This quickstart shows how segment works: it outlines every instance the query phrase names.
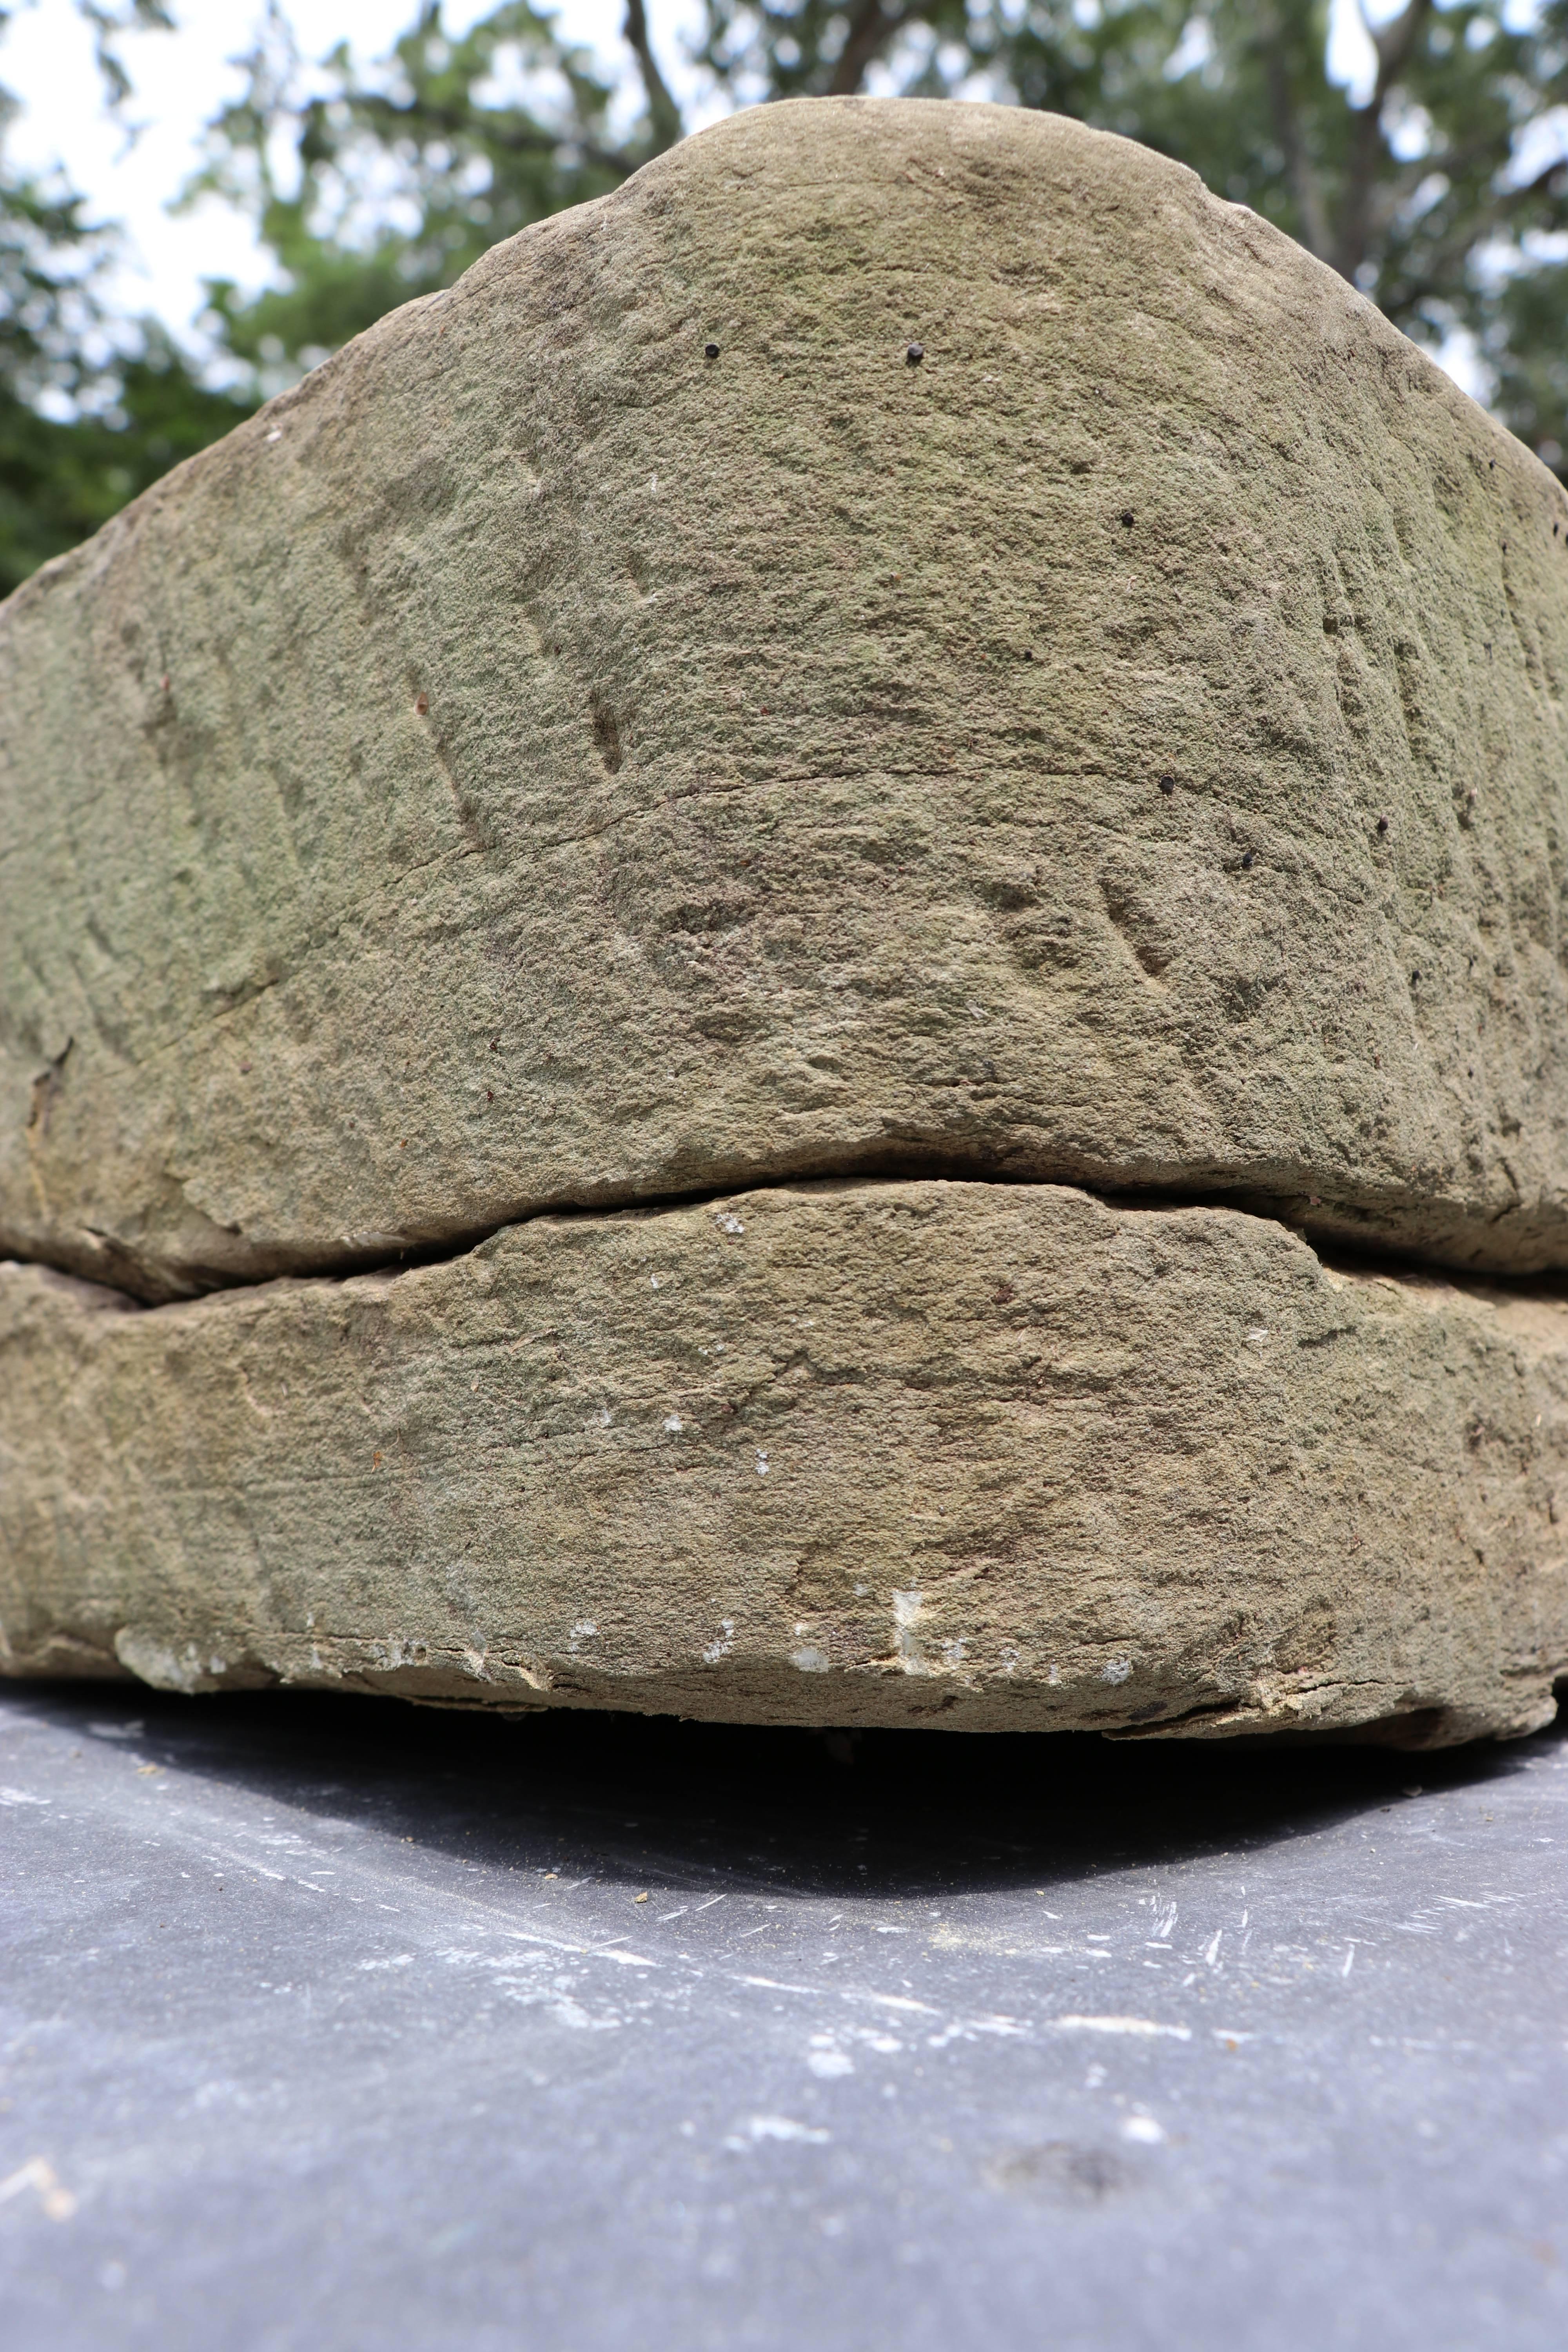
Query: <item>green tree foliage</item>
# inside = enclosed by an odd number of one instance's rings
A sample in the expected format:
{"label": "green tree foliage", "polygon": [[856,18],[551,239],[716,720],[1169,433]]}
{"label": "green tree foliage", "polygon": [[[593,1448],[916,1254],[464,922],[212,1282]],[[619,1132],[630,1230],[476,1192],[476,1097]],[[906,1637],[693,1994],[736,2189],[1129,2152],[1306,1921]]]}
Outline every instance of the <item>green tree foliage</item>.
{"label": "green tree foliage", "polygon": [[[5,164],[5,134],[17,110],[14,97],[0,89],[0,593],[5,593],[47,558],[76,544],[175,463],[228,429],[254,404],[208,388],[157,324],[117,328],[104,315],[98,285],[113,252],[112,231],[87,217],[81,199],[60,184],[14,172]],[[132,22],[165,23],[160,0],[128,0],[124,10],[86,5],[110,101],[123,100],[129,89],[114,48],[114,35]]]}
{"label": "green tree foliage", "polygon": [[75,546],[176,463],[217,439],[256,405],[248,397],[212,389],[201,382],[186,358],[154,325],[148,326],[136,349],[105,371],[113,386],[110,405],[62,417],[47,415],[0,382],[0,595],[8,593],[45,561]]}
{"label": "green tree foliage", "polygon": [[[1465,329],[1492,372],[1499,411],[1551,464],[1568,466],[1568,145],[1554,110],[1568,109],[1568,0],[1411,0],[1396,13],[1368,0],[1363,74],[1350,88],[1331,73],[1329,0],[710,0],[696,63],[733,102],[866,90],[993,97],[1058,110],[1138,139],[1194,166],[1216,192],[1262,212],[1370,295],[1401,328],[1431,346]],[[681,134],[681,120],[650,40],[644,0],[626,0],[622,75],[569,39],[561,16],[527,0],[503,0],[460,37],[447,33],[439,0],[425,0],[385,59],[363,67],[342,48],[315,66],[300,59],[281,11],[269,5],[247,58],[244,94],[215,120],[189,199],[215,193],[248,214],[276,264],[275,284],[258,297],[224,283],[211,287],[214,331],[244,395],[206,391],[174,344],[145,331],[110,362],[90,360],[93,261],[103,238],[67,192],[0,184],[0,560],[6,577],[93,524],[133,489],[401,300],[449,283],[488,246],[529,222],[610,188]],[[163,0],[84,0],[115,95],[116,34],[129,23],[163,21]]]}
{"label": "green tree foliage", "polygon": [[[272,5],[246,66],[247,90],[209,126],[206,160],[186,196],[216,194],[249,211],[279,267],[279,284],[247,301],[228,283],[209,289],[223,343],[268,389],[289,380],[400,302],[450,283],[491,245],[533,220],[606,192],[682,133],[681,119],[654,58],[642,0],[630,0],[624,30],[642,92],[640,116],[629,138],[616,138],[609,128],[615,88],[589,53],[563,37],[558,19],[520,0],[506,0],[458,38],[447,36],[439,0],[428,0],[385,60],[364,74],[342,47],[315,69],[303,67],[286,17]],[[293,167],[281,185],[273,163],[283,131]]]}

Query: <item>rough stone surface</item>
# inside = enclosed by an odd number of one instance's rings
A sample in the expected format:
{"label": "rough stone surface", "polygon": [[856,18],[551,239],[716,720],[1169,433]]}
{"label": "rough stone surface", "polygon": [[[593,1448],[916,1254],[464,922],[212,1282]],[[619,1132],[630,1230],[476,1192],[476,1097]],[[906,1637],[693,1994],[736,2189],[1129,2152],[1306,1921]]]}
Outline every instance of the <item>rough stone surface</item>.
{"label": "rough stone surface", "polygon": [[1069,1189],[920,1181],[773,1188],[674,1209],[544,1218],[498,1235],[461,1258],[395,1275],[289,1281],[151,1310],[37,1266],[0,1269],[0,1618],[10,1672],[123,1672],[192,1691],[283,1678],[469,1702],[614,1706],[743,1720],[1218,1732],[1384,1724],[1414,1744],[1534,1727],[1568,1656],[1568,1305],[1423,1275],[1333,1271],[1279,1223],[1226,1209],[1121,1210]]}
{"label": "rough stone surface", "polygon": [[609,197],[498,247],[451,291],[402,310],[17,593],[0,617],[0,1246],[154,1297],[282,1271],[342,1271],[530,1214],[809,1175],[939,1171],[1216,1193],[1458,1264],[1520,1270],[1568,1263],[1568,1070],[1562,887],[1568,845],[1568,500],[1545,470],[1338,278],[1169,160],[1058,119],[989,106],[824,100],[757,110],[703,131]]}

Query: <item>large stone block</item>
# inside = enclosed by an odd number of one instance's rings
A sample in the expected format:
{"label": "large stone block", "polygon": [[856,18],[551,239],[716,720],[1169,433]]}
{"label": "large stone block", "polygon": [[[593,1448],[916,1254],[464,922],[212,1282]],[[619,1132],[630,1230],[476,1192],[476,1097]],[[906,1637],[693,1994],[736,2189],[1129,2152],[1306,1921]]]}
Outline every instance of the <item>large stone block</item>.
{"label": "large stone block", "polygon": [[1279,1224],[1226,1209],[1118,1210],[1070,1189],[920,1181],[771,1188],[696,1206],[536,1219],[455,1260],[392,1275],[280,1283],[150,1310],[39,1267],[0,1268],[0,1619],[10,1672],[123,1672],[182,1690],[289,1680],[482,1704],[618,1706],[738,1720],[1204,1732],[1383,1724],[1415,1743],[1530,1728],[1552,1714],[1551,1682],[1568,1662],[1568,1305],[1425,1276],[1331,1270]]}
{"label": "large stone block", "polygon": [[1563,896],[1568,842],[1568,501],[1550,475],[1337,277],[1172,162],[1065,121],[990,107],[825,100],[758,110],[704,131],[609,197],[498,247],[452,290],[400,310],[18,592],[0,619],[0,1246],[155,1298],[285,1271],[344,1271],[563,1205],[604,1205],[805,1175],[943,1171],[1218,1194],[1456,1264],[1518,1270],[1568,1263],[1568,1113]]}

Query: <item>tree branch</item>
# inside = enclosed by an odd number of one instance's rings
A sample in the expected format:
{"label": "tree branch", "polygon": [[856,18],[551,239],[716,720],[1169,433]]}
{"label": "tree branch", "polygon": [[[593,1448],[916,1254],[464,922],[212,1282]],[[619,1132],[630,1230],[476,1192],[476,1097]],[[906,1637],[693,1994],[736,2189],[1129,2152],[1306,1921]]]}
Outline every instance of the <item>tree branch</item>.
{"label": "tree branch", "polygon": [[662,152],[679,142],[685,132],[679,110],[663,78],[654,54],[647,19],[645,0],[627,0],[623,35],[637,58],[647,100],[655,151]]}
{"label": "tree branch", "polygon": [[1369,250],[1373,195],[1380,154],[1384,149],[1383,114],[1389,96],[1411,54],[1431,12],[1433,0],[1410,0],[1401,15],[1378,30],[1367,22],[1363,0],[1358,0],[1358,10],[1378,61],[1374,88],[1364,108],[1352,110],[1352,131],[1346,184],[1339,232],[1329,257],[1342,275],[1353,283]]}
{"label": "tree branch", "polygon": [[[1556,198],[1560,206],[1568,173],[1568,157],[1550,163],[1530,182],[1515,189],[1494,192],[1489,203],[1476,212],[1466,214],[1461,223],[1439,238],[1424,255],[1419,275],[1410,274],[1378,287],[1379,306],[1398,324],[1430,299],[1452,299],[1456,278],[1462,274],[1465,257],[1491,234],[1507,234],[1517,214],[1545,198]],[[1430,168],[1444,171],[1453,159],[1431,159]]]}
{"label": "tree branch", "polygon": [[[484,117],[483,138],[489,143],[510,153],[552,155],[566,148],[619,178],[627,178],[638,168],[639,157],[624,150],[606,148],[571,131],[556,131],[514,117],[510,120],[499,115]],[[424,99],[405,105],[378,94],[356,93],[349,101],[363,120],[385,125],[388,139],[401,133],[421,146],[431,129],[457,142],[474,133],[474,113],[460,105],[441,105]]]}
{"label": "tree branch", "polygon": [[1319,258],[1329,258],[1331,239],[1321,187],[1308,153],[1298,113],[1278,14],[1262,37],[1266,78],[1276,131],[1285,160],[1287,176],[1298,206],[1304,242]]}
{"label": "tree branch", "polygon": [[889,13],[883,8],[882,0],[860,0],[850,17],[849,28],[826,88],[829,95],[852,95],[859,90],[867,72],[880,49],[899,32],[908,20],[910,10],[906,7]]}
{"label": "tree branch", "polygon": [[1432,0],[1410,0],[1402,14],[1377,31],[1366,19],[1364,0],[1358,0],[1358,12],[1378,58],[1378,75],[1369,107],[1378,111],[1408,58],[1432,7]]}

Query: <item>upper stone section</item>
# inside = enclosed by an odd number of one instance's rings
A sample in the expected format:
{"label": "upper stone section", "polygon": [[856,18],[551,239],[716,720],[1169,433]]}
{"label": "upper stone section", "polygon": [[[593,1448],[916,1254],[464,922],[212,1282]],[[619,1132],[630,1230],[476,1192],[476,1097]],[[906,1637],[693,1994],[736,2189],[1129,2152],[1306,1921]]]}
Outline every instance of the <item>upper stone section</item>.
{"label": "upper stone section", "polygon": [[849,100],[782,104],[727,120],[656,162],[617,194],[498,247],[450,292],[407,306],[24,587],[0,613],[0,1246],[156,1297],[288,1269],[343,1267],[568,1202],[608,1202],[804,1173],[909,1167],[1228,1193],[1337,1233],[1491,1268],[1568,1265],[1568,1056],[1562,893],[1568,846],[1568,501],[1548,473],[1336,276],[1172,162],[1059,119],[991,106]]}

